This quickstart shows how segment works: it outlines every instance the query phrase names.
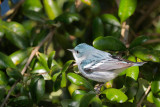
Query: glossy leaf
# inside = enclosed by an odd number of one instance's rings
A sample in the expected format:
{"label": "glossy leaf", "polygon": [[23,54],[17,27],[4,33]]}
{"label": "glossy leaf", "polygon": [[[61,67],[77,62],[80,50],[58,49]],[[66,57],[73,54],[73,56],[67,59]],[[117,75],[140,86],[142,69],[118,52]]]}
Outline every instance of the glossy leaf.
{"label": "glossy leaf", "polygon": [[121,23],[124,21],[133,14],[136,8],[137,2],[137,0],[121,0],[119,6],[118,15],[120,18],[121,19]]}
{"label": "glossy leaf", "polygon": [[70,60],[68,61],[67,61],[61,71],[62,73],[61,87],[64,88],[62,87],[66,87],[67,81],[66,76],[66,72],[69,67],[74,60]]}
{"label": "glossy leaf", "polygon": [[81,99],[87,92],[83,90],[75,90],[72,94],[72,98],[75,100],[80,101]]}
{"label": "glossy leaf", "polygon": [[[135,80],[135,82],[138,78],[139,72],[139,67],[138,66],[134,66],[129,68],[126,70],[126,76],[131,78]],[[128,60],[134,62],[136,62],[136,58],[134,56],[130,56],[129,58],[128,56]]]}
{"label": "glossy leaf", "polygon": [[42,53],[39,53],[37,56],[38,59],[41,64],[47,71],[48,73],[50,70],[47,63],[47,59],[48,59],[46,55]]}
{"label": "glossy leaf", "polygon": [[61,101],[61,103],[62,107],[79,107],[79,102],[77,101],[75,101],[71,99],[65,99]]}
{"label": "glossy leaf", "polygon": [[20,50],[13,53],[9,56],[12,60],[15,65],[17,65],[21,63],[28,57],[29,57],[30,54],[32,50],[32,48],[28,48],[26,49]]}
{"label": "glossy leaf", "polygon": [[7,68],[8,67],[12,68],[16,68],[16,67],[10,58],[11,57],[9,57],[6,55],[0,52],[0,69]]}
{"label": "glossy leaf", "polygon": [[61,14],[61,10],[58,6],[56,1],[50,0],[45,0],[43,1],[45,10],[47,15],[48,15],[49,19],[53,20],[54,19]]}
{"label": "glossy leaf", "polygon": [[88,89],[90,90],[94,90],[92,85],[84,78],[74,73],[69,73],[68,72],[67,77],[71,83],[75,84],[79,86],[83,86]]}
{"label": "glossy leaf", "polygon": [[94,18],[92,26],[93,36],[95,38],[99,36],[104,36],[104,29],[102,21],[99,17],[95,17],[97,18]]}
{"label": "glossy leaf", "polygon": [[80,19],[80,18],[79,14],[75,13],[63,13],[63,14],[59,16],[54,20],[57,22],[61,22],[67,24],[69,24],[75,21],[79,21]]}
{"label": "glossy leaf", "polygon": [[2,38],[5,33],[5,29],[1,26],[4,25],[5,21],[4,23],[0,18],[0,26],[1,24],[0,29],[0,38]]}
{"label": "glossy leaf", "polygon": [[149,103],[154,103],[153,98],[154,97],[152,92],[148,92],[150,93],[147,95],[147,101],[151,102]]}
{"label": "glossy leaf", "polygon": [[33,69],[34,70],[30,72],[32,73],[37,73],[43,76],[44,80],[51,80],[51,77],[48,73],[44,67],[40,66],[37,67]]}
{"label": "glossy leaf", "polygon": [[34,20],[43,22],[43,20],[42,17],[43,19],[42,8],[43,8],[40,0],[35,0],[34,2],[31,0],[26,0],[23,5],[23,13],[28,17]]}
{"label": "glossy leaf", "polygon": [[53,51],[49,54],[47,62],[49,68],[51,68],[53,58],[54,58],[56,52],[54,51]]}
{"label": "glossy leaf", "polygon": [[2,71],[0,71],[0,85],[7,85],[8,81],[8,80],[4,72]]}
{"label": "glossy leaf", "polygon": [[149,50],[145,48],[138,46],[139,47],[135,47],[130,50],[131,54],[132,54],[137,57],[145,61],[149,61],[158,62],[160,61],[159,57],[153,50]]}
{"label": "glossy leaf", "polygon": [[18,79],[22,79],[22,76],[20,72],[16,69],[11,68],[7,68],[6,71],[8,76],[13,78],[17,80]]}
{"label": "glossy leaf", "polygon": [[119,21],[116,17],[111,14],[103,14],[101,17],[101,18],[104,23],[111,24],[115,26],[120,26],[120,22]]}
{"label": "glossy leaf", "polygon": [[81,0],[82,2],[90,6],[91,4],[91,0]]}
{"label": "glossy leaf", "polygon": [[121,91],[117,89],[111,88],[105,90],[101,93],[104,94],[106,94],[106,98],[110,101],[118,103],[123,103],[127,101],[128,97]]}
{"label": "glossy leaf", "polygon": [[160,107],[160,98],[159,97],[155,97],[154,95],[153,99],[154,103],[156,106],[156,107]]}
{"label": "glossy leaf", "polygon": [[158,72],[157,72],[154,77],[154,79],[151,83],[151,90],[154,95],[156,95],[160,97],[160,79],[159,75],[160,73]]}
{"label": "glossy leaf", "polygon": [[115,38],[110,36],[106,36],[108,37],[100,37],[96,38],[93,42],[93,46],[98,49],[103,50],[107,50],[118,51],[122,51],[126,50],[126,48],[124,44],[122,42]]}
{"label": "glossy leaf", "polygon": [[44,79],[40,77],[37,77],[31,80],[30,88],[31,94],[31,95],[33,99],[35,102],[39,102],[42,98],[45,92],[45,83]]}
{"label": "glossy leaf", "polygon": [[96,93],[92,91],[91,91],[87,93],[81,98],[80,102],[80,106],[78,107],[88,107],[91,101],[96,95]]}
{"label": "glossy leaf", "polygon": [[61,73],[62,72],[58,72],[54,74],[52,78],[53,82],[55,82],[57,78]]}
{"label": "glossy leaf", "polygon": [[129,48],[132,48],[142,44],[142,43],[146,42],[149,38],[146,36],[138,36],[138,37],[134,39],[131,43]]}
{"label": "glossy leaf", "polygon": [[142,78],[139,78],[138,81],[138,87],[139,85],[137,93],[135,99],[136,97],[136,102],[139,102],[142,97],[147,89],[149,85],[149,82],[146,80]]}
{"label": "glossy leaf", "polygon": [[12,43],[19,48],[23,48],[21,49],[28,47],[28,42],[26,38],[27,37],[26,32],[24,28],[20,23],[14,22],[11,22],[7,23],[7,26],[4,26],[6,33],[6,38]]}
{"label": "glossy leaf", "polygon": [[40,1],[41,0],[34,0],[34,2],[31,0],[27,0],[23,3],[23,7],[24,11],[29,11],[40,12],[42,9],[42,5]]}
{"label": "glossy leaf", "polygon": [[103,14],[101,17],[102,21],[104,25],[105,36],[106,35],[108,35],[113,36],[117,38],[120,38],[121,34],[121,26],[119,21],[116,17],[111,14]]}

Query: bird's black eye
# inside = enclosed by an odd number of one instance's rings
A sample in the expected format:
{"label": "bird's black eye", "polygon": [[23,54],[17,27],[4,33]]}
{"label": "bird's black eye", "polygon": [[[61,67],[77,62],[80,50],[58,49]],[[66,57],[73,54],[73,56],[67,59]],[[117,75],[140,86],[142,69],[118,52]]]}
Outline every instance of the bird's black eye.
{"label": "bird's black eye", "polygon": [[77,55],[79,52],[80,51],[76,51]]}

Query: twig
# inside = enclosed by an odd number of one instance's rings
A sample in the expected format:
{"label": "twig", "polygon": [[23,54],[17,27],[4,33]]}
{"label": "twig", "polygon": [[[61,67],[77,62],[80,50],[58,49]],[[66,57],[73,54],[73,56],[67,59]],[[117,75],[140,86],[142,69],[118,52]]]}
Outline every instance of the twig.
{"label": "twig", "polygon": [[14,8],[13,8],[8,11],[7,12],[4,16],[0,16],[0,19],[3,19],[10,15],[17,9],[18,9],[25,0],[22,0],[20,1],[16,4]]}
{"label": "twig", "polygon": [[143,43],[144,44],[148,44],[155,43],[159,43],[160,41],[160,39],[152,39],[154,40],[149,40]]}
{"label": "twig", "polygon": [[151,85],[149,85],[149,86],[145,92],[141,99],[137,105],[137,107],[141,107],[141,105],[144,99],[149,92],[151,88]]}
{"label": "twig", "polygon": [[147,16],[148,18],[148,14],[149,16],[151,12],[160,5],[160,0],[156,0],[148,7],[150,8],[146,11],[145,15],[141,16],[137,22],[135,26],[136,29],[138,29],[140,25],[146,18]]}
{"label": "twig", "polygon": [[[54,30],[51,30],[43,41],[42,42],[41,41],[39,45],[35,47],[28,59],[27,62],[24,67],[22,71],[21,72],[22,75],[24,75],[24,74],[27,69],[33,58],[36,53],[37,51],[38,53],[38,51],[42,46],[49,38],[53,36],[54,32]],[[5,103],[7,102],[10,95],[13,90],[18,82],[20,81],[18,79],[11,88],[8,93],[5,99],[1,105],[1,107],[4,107]]]}
{"label": "twig", "polygon": [[123,43],[127,44],[128,40],[129,27],[130,26],[126,24],[126,21],[122,23],[121,35],[123,38]]}

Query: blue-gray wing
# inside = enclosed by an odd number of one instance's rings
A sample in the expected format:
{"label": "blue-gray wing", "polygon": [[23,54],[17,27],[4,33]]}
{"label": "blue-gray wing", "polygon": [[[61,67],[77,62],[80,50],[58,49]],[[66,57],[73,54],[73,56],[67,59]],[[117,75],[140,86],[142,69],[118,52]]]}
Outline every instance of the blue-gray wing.
{"label": "blue-gray wing", "polygon": [[114,59],[106,60],[108,59],[105,59],[101,60],[95,60],[97,61],[93,60],[86,60],[82,61],[81,65],[83,70],[85,71],[89,71],[87,72],[92,71],[90,72],[95,71],[114,71],[112,70],[127,68],[134,65],[134,63],[122,61],[123,60]]}

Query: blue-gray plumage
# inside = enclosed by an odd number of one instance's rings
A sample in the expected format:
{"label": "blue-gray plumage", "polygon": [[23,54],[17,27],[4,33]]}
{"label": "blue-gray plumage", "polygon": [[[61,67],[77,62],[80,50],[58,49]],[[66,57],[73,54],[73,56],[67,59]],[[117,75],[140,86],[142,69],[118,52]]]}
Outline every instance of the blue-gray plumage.
{"label": "blue-gray plumage", "polygon": [[95,81],[102,82],[106,82],[115,78],[121,72],[127,68],[128,68],[132,66],[140,66],[144,64],[144,62],[137,62],[137,63],[118,58],[114,56],[113,56],[109,53],[96,49],[95,48],[91,46],[86,44],[87,43],[83,43],[78,45],[73,49],[68,49],[72,52],[78,66],[79,70],[82,74],[85,77]]}

